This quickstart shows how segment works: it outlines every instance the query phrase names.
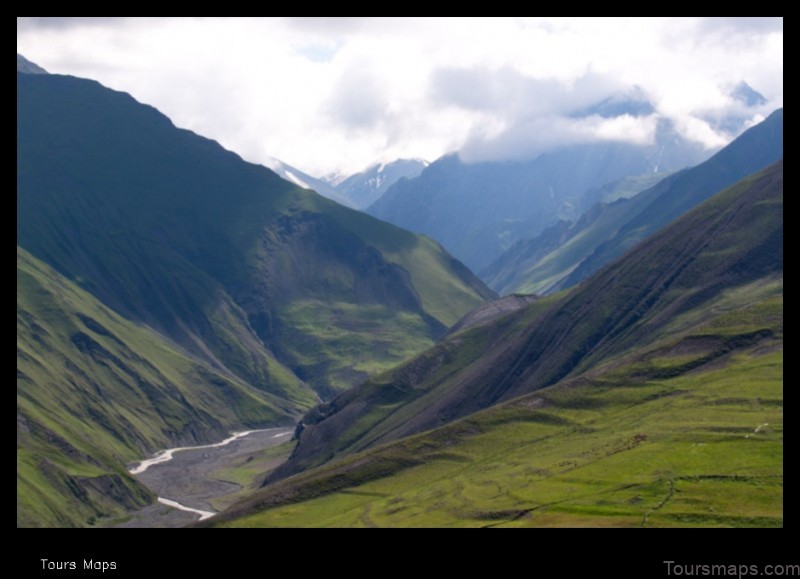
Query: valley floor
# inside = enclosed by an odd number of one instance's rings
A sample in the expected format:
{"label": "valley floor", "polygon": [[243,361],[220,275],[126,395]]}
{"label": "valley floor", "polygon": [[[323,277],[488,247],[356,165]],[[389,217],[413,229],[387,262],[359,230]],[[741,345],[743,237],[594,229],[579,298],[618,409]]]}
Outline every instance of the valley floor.
{"label": "valley floor", "polygon": [[[212,447],[208,446],[176,451],[171,460],[150,465],[144,472],[136,474],[136,478],[159,496],[193,509],[212,512],[223,510],[244,492],[258,485],[265,475],[287,458],[293,444],[289,442],[294,428],[276,428],[265,430],[255,431],[224,446]],[[118,520],[110,526],[125,527],[177,527],[192,523],[200,519],[198,514],[177,509],[161,503],[155,503],[133,513],[123,521]]]}

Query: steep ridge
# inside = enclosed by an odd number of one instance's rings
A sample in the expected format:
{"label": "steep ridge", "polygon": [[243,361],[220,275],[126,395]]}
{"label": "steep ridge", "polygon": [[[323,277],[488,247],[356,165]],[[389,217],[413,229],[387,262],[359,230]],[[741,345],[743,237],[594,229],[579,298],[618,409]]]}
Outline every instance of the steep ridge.
{"label": "steep ridge", "polygon": [[[706,308],[727,291],[782,274],[783,238],[783,165],[781,161],[760,174],[750,176],[691,211],[571,291],[544,298],[493,323],[457,333],[419,357],[395,370],[374,378],[305,415],[300,428],[298,445],[290,461],[270,475],[271,481],[323,463],[338,455],[355,452],[430,429],[499,403],[581,375],[618,356],[645,347],[671,334],[679,321],[702,318]],[[767,336],[757,333],[740,338],[747,344]]]}
{"label": "steep ridge", "polygon": [[479,274],[498,293],[525,292],[546,293],[572,286],[590,275],[603,265],[710,196],[742,178],[775,162],[783,157],[783,112],[781,108],[759,124],[751,128],[707,161],[695,167],[670,177],[629,199],[595,205],[571,226],[563,222],[553,226],[534,239],[519,242]]}
{"label": "steep ridge", "polygon": [[17,53],[17,71],[22,73],[31,74],[48,74],[46,70],[32,62],[28,60],[23,56]]}

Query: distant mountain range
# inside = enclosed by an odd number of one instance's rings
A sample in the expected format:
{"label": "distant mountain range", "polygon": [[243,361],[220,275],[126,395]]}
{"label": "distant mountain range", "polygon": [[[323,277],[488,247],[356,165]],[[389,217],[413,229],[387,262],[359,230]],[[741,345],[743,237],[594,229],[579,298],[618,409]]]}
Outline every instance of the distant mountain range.
{"label": "distant mountain range", "polygon": [[576,284],[642,240],[712,195],[749,174],[770,165],[783,157],[783,110],[779,109],[764,121],[747,131],[707,161],[695,167],[672,175],[650,188],[630,198],[597,204],[572,224],[562,221],[550,227],[535,239],[520,241],[481,272],[481,277],[498,293],[550,293]]}
{"label": "distant mountain range", "polygon": [[312,190],[347,207],[358,208],[358,206],[350,197],[328,183],[324,180],[313,177],[275,158],[270,158],[263,164],[284,179],[296,185],[305,189]]}
{"label": "distant mountain range", "polygon": [[124,471],[125,463],[176,443],[205,442],[230,429],[290,423],[299,412],[431,346],[456,320],[494,294],[464,267],[432,241],[344,207],[285,180],[264,167],[247,163],[215,142],[178,128],[155,109],[92,81],[66,76],[17,72],[18,413],[18,523],[22,525],[82,525],[153,498]]}
{"label": "distant mountain range", "polygon": [[400,159],[393,162],[376,164],[361,172],[348,177],[334,176],[328,178],[328,182],[338,191],[345,196],[354,207],[361,209],[365,208],[373,203],[383,195],[390,187],[403,178],[410,179],[416,177],[430,164],[426,161],[415,159]]}
{"label": "distant mountain range", "polygon": [[417,177],[430,163],[415,159],[400,159],[390,163],[381,163],[373,165],[364,171],[351,175],[334,174],[319,178],[313,177],[277,159],[270,159],[264,164],[285,179],[298,186],[312,190],[347,207],[363,209],[378,199],[394,184],[401,179]]}
{"label": "distant mountain range", "polygon": [[629,176],[677,170],[704,160],[709,153],[679,137],[666,122],[661,121],[654,144],[643,146],[619,142],[601,142],[569,146],[544,153],[531,161],[465,163],[456,155],[444,157],[431,164],[418,177],[398,182],[367,210],[371,215],[434,238],[474,271],[482,270],[520,239],[534,237],[561,219],[572,220],[578,219],[587,191]]}

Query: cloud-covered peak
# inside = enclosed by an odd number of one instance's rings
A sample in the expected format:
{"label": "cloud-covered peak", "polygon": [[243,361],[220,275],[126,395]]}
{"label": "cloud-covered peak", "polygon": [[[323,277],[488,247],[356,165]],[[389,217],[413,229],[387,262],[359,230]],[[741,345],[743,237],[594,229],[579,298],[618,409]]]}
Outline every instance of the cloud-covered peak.
{"label": "cloud-covered peak", "polygon": [[739,84],[735,86],[731,94],[734,99],[748,107],[752,107],[764,105],[767,103],[767,99],[762,95],[751,87],[747,82],[743,80]]}
{"label": "cloud-covered peak", "polygon": [[624,116],[637,117],[646,117],[656,112],[655,108],[643,90],[639,86],[634,86],[630,90],[618,92],[593,105],[574,112],[570,116],[574,118],[588,117],[595,115],[605,118],[611,118]]}

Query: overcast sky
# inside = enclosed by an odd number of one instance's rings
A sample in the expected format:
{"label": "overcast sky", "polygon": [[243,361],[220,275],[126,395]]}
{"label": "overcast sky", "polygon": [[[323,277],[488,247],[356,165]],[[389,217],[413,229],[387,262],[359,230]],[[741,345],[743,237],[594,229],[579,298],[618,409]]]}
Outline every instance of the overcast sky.
{"label": "overcast sky", "polygon": [[[743,80],[769,100],[769,104],[747,112],[753,123],[783,104],[783,18],[585,18],[433,18],[411,19],[359,18],[66,18],[23,17],[17,19],[17,51],[51,72],[92,78],[160,109],[178,125],[215,139],[253,163],[272,155],[317,177],[333,171],[355,172],[374,162],[412,156],[431,160],[460,148],[472,159],[532,156],[553,144],[608,139],[648,142],[659,117],[672,119],[682,134],[711,148],[725,144],[732,136],[714,130],[707,121],[732,112],[745,113],[729,93]],[[573,119],[568,113],[637,85],[656,107],[657,114],[643,117]]]}

